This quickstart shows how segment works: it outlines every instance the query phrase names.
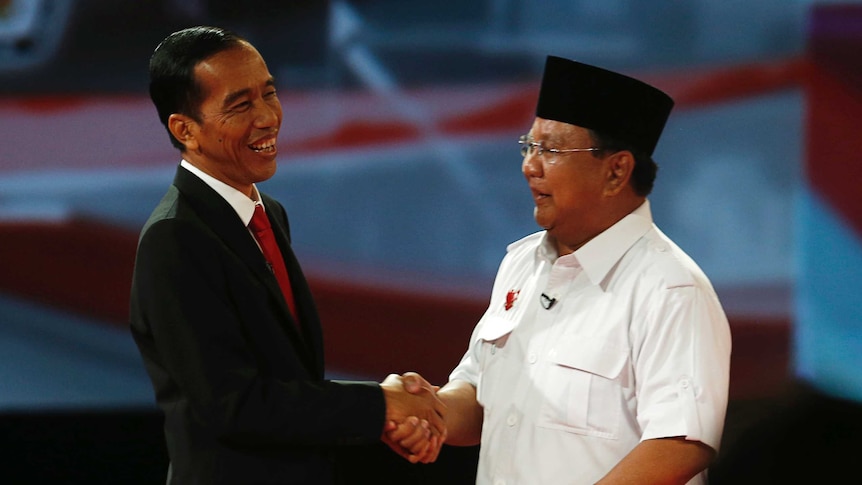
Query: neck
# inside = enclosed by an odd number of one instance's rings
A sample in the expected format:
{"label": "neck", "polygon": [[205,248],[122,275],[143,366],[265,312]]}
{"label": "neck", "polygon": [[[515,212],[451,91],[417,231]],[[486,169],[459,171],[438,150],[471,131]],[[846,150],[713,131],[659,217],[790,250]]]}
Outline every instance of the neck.
{"label": "neck", "polygon": [[596,225],[595,230],[587,237],[580,241],[575,242],[567,241],[562,241],[550,234],[549,237],[557,251],[559,257],[575,252],[594,238],[630,214],[644,203],[645,197],[636,195],[632,193],[629,195],[622,195],[614,199],[612,203],[603,208],[603,214],[600,219],[601,223]]}

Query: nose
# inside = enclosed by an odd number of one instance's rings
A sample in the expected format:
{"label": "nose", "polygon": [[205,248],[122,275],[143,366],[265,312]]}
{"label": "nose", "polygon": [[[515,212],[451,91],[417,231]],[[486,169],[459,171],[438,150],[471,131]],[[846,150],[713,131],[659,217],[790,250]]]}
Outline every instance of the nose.
{"label": "nose", "polygon": [[524,157],[522,163],[522,172],[526,178],[541,177],[543,174],[543,164],[540,156],[538,156],[536,150],[530,150]]}
{"label": "nose", "polygon": [[261,102],[258,106],[255,118],[255,124],[257,127],[266,128],[279,125],[281,118],[281,108],[279,103],[277,100],[273,103]]}

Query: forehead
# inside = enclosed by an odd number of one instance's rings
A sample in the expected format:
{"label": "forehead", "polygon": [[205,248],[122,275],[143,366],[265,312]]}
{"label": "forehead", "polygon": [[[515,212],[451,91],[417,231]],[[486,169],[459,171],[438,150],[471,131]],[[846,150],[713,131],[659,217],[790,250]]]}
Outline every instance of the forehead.
{"label": "forehead", "polygon": [[196,79],[204,89],[208,96],[221,96],[242,89],[246,89],[269,83],[272,78],[262,57],[254,47],[245,42],[237,46],[221,51],[201,61],[195,66],[194,73]]}
{"label": "forehead", "polygon": [[589,131],[585,128],[575,125],[563,122],[536,117],[531,130],[531,134],[535,140],[541,140],[552,141],[589,139]]}

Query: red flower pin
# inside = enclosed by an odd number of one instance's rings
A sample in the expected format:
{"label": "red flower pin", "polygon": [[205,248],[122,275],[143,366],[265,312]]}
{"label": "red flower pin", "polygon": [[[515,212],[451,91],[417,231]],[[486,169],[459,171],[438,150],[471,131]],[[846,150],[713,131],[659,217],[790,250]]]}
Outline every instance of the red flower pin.
{"label": "red flower pin", "polygon": [[513,306],[521,290],[509,290],[506,296],[506,300],[504,306],[506,311],[510,310]]}

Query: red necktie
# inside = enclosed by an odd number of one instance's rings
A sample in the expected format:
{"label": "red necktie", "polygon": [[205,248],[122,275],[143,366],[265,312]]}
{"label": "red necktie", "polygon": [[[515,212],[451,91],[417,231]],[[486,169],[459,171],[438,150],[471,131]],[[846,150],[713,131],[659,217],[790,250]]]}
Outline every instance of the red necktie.
{"label": "red necktie", "polygon": [[275,276],[278,282],[286,302],[298,326],[296,307],[288,274],[283,259],[282,255],[277,245],[271,225],[261,204],[256,204],[254,213],[249,226],[254,234],[262,250],[263,254]]}

